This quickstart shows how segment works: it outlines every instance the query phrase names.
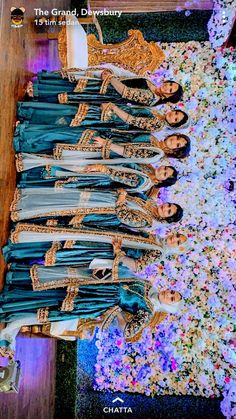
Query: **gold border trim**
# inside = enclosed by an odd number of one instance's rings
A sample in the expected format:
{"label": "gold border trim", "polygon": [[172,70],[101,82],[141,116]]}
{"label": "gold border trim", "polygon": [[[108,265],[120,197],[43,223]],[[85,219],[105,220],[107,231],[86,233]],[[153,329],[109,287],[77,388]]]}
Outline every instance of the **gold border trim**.
{"label": "gold border trim", "polygon": [[76,243],[76,241],[74,240],[66,240],[64,244],[63,249],[69,249],[73,248]]}
{"label": "gold border trim", "polygon": [[41,323],[46,323],[48,322],[49,308],[47,307],[43,307],[45,308],[41,308],[37,310],[37,320]]}
{"label": "gold border trim", "polygon": [[107,75],[103,81],[101,85],[99,93],[102,94],[106,94],[108,89],[109,83],[110,85],[111,78],[115,77],[114,76],[112,71],[112,74],[107,74]]}
{"label": "gold border trim", "polygon": [[17,172],[21,172],[24,171],[23,159],[22,154],[23,153],[19,153],[15,154],[15,160],[16,168]]}
{"label": "gold border trim", "polygon": [[106,122],[108,122],[110,120],[113,113],[112,107],[112,103],[110,101],[109,103],[105,103],[101,105],[101,121]]}
{"label": "gold border trim", "polygon": [[79,141],[78,144],[82,145],[82,144],[86,145],[92,138],[96,133],[97,132],[96,130],[86,129],[81,136]]}
{"label": "gold border trim", "polygon": [[74,307],[75,298],[77,297],[79,291],[79,287],[72,287],[68,286],[66,296],[62,303],[62,305],[60,309],[62,311],[69,312],[73,311]]}
{"label": "gold border trim", "polygon": [[89,105],[86,103],[81,103],[78,108],[78,110],[75,116],[72,120],[70,124],[70,126],[80,126],[82,122],[86,117],[89,110]]}
{"label": "gold border trim", "polygon": [[102,148],[102,159],[106,159],[104,160],[110,159],[110,151],[112,143],[112,140],[106,140],[106,141],[103,147]]}
{"label": "gold border trim", "polygon": [[19,243],[18,238],[20,233],[23,232],[47,233],[67,233],[78,234],[78,233],[86,238],[88,235],[92,235],[100,237],[103,236],[110,237],[111,239],[119,237],[123,239],[127,239],[128,240],[146,244],[156,244],[156,239],[154,235],[150,235],[150,233],[148,237],[140,237],[132,235],[132,234],[117,232],[106,231],[105,233],[95,230],[80,229],[52,227],[45,226],[32,224],[22,223],[17,223],[15,230],[11,233],[10,238],[13,243]]}
{"label": "gold border trim", "polygon": [[118,280],[119,275],[118,274],[120,261],[122,257],[124,257],[126,255],[124,251],[120,250],[116,255],[113,262],[112,267],[112,280],[114,281],[118,281],[119,279]]}
{"label": "gold border trim", "polygon": [[61,249],[62,247],[61,243],[59,242],[53,242],[51,248],[46,252],[45,257],[45,266],[54,266],[56,263],[56,255],[57,251]]}
{"label": "gold border trim", "polygon": [[58,101],[60,104],[64,104],[68,103],[68,94],[65,92],[63,93],[58,94]]}

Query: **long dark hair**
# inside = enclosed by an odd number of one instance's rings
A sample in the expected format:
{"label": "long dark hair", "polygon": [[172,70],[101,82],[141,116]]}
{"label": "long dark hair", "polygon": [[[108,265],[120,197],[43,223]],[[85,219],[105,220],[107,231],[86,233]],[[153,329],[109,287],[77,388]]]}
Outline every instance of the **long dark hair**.
{"label": "long dark hair", "polygon": [[180,121],[176,123],[172,123],[172,124],[169,123],[170,126],[173,127],[177,128],[181,126],[187,122],[189,117],[188,118],[188,114],[182,110],[180,109],[173,109],[173,111],[181,112],[183,115],[183,119]]}
{"label": "long dark hair", "polygon": [[165,80],[162,84],[174,82],[175,83],[178,85],[178,88],[176,92],[175,92],[170,96],[161,99],[156,103],[160,104],[164,104],[168,102],[174,103],[174,104],[178,102],[182,97],[183,93],[183,89],[181,85],[175,81],[173,80]]}
{"label": "long dark hair", "polygon": [[165,155],[171,158],[181,159],[186,157],[189,156],[190,152],[190,143],[191,145],[190,139],[188,136],[180,133],[174,133],[166,137],[164,141],[173,136],[177,136],[177,138],[182,138],[186,141],[185,145],[179,148],[173,149],[168,152],[165,151]]}
{"label": "long dark hair", "polygon": [[183,216],[183,210],[181,206],[175,203],[170,203],[171,205],[175,205],[177,209],[175,213],[175,214],[172,215],[172,216],[165,218],[165,220],[167,223],[171,223],[180,221]]}
{"label": "long dark hair", "polygon": [[155,186],[159,188],[163,187],[167,187],[172,185],[176,183],[177,179],[178,172],[177,171],[173,166],[165,166],[173,170],[173,174],[166,179],[155,184]]}

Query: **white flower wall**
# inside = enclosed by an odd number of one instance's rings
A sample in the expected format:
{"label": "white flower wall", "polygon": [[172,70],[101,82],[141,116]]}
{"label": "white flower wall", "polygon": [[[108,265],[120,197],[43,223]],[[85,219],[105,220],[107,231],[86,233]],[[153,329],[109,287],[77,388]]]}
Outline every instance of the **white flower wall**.
{"label": "white flower wall", "polygon": [[[148,330],[143,334],[143,340],[135,344],[126,344],[119,330],[108,331],[102,337],[99,333],[97,344],[99,350],[96,368],[96,388],[118,391],[140,392],[148,395],[177,394],[202,395],[208,397],[218,397],[233,385],[235,378],[234,373],[236,364],[235,343],[233,336],[233,319],[235,312],[235,292],[233,286],[235,279],[236,254],[235,239],[235,190],[231,190],[236,181],[235,166],[235,145],[233,138],[234,123],[233,110],[235,99],[233,76],[233,50],[212,49],[209,42],[187,42],[189,43],[161,44],[167,59],[152,78],[158,83],[163,79],[174,79],[184,86],[184,95],[182,101],[178,106],[190,113],[191,123],[183,132],[191,137],[191,152],[189,157],[180,162],[173,160],[168,161],[179,170],[179,181],[173,186],[167,189],[162,189],[160,200],[180,203],[184,210],[184,216],[181,222],[174,226],[160,228],[156,233],[162,235],[174,229],[186,233],[189,238],[189,247],[186,252],[147,268],[144,275],[160,289],[168,287],[180,291],[186,301],[180,317],[169,316],[157,329],[154,338]],[[233,405],[228,410],[224,407],[225,411],[232,413]]]}

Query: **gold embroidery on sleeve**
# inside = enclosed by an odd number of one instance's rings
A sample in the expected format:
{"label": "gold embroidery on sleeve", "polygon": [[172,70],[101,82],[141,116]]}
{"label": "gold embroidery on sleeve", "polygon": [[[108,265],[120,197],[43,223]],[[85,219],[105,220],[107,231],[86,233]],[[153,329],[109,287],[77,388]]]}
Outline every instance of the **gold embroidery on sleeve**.
{"label": "gold embroidery on sleeve", "polygon": [[89,110],[89,105],[86,103],[81,103],[78,108],[78,110],[75,116],[72,120],[70,124],[70,126],[80,126],[82,122],[86,117]]}
{"label": "gold embroidery on sleeve", "polygon": [[45,257],[45,266],[52,266],[56,264],[56,255],[57,251],[61,249],[62,247],[61,243],[59,242],[53,242],[50,249],[46,252]]}
{"label": "gold embroidery on sleeve", "polygon": [[40,323],[46,323],[48,322],[49,308],[47,307],[43,308],[41,308],[37,310],[37,318]]}
{"label": "gold embroidery on sleeve", "polygon": [[110,150],[112,143],[112,141],[111,140],[107,140],[102,148],[102,158],[105,159],[105,160],[110,158]]}
{"label": "gold embroidery on sleeve", "polygon": [[79,288],[77,287],[73,287],[69,286],[68,288],[67,286],[67,293],[65,298],[62,303],[61,309],[59,310],[64,311],[70,312],[73,311],[74,307],[74,303],[75,299],[78,294]]}
{"label": "gold embroidery on sleeve", "polygon": [[58,94],[58,101],[61,105],[62,104],[68,103],[68,94],[65,92]]}

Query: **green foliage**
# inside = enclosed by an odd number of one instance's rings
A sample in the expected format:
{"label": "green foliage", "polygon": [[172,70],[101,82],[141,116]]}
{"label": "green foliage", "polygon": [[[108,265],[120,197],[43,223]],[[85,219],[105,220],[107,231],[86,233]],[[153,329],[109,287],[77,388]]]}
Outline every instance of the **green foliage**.
{"label": "green foliage", "polygon": [[[122,14],[120,18],[113,16],[103,16],[97,17],[101,26],[104,38],[104,43],[114,43],[119,42],[127,38],[128,29],[139,29],[143,33],[145,40],[149,41],[170,42],[187,42],[192,40],[199,41],[205,41],[209,39],[208,35],[207,26],[208,21],[213,11],[200,11],[194,10],[190,16],[185,16],[184,12],[170,12],[152,13]],[[90,25],[88,28],[89,33],[97,33],[94,26]]]}
{"label": "green foliage", "polygon": [[57,346],[56,373],[56,389],[55,410],[55,414],[54,419],[66,419],[64,418],[73,419],[75,416],[75,408],[77,393],[76,389],[77,369],[77,341],[58,341]]}

